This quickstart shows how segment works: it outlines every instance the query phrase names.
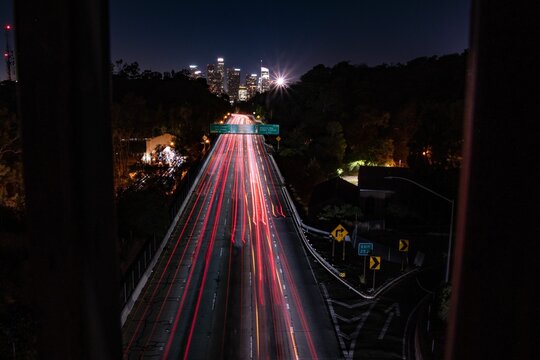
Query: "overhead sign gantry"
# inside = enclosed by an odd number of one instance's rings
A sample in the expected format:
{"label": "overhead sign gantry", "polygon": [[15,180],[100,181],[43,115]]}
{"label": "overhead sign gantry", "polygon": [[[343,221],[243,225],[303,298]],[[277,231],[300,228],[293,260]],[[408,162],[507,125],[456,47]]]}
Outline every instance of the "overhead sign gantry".
{"label": "overhead sign gantry", "polygon": [[275,124],[210,124],[210,133],[215,134],[243,134],[266,135],[279,135],[279,125]]}

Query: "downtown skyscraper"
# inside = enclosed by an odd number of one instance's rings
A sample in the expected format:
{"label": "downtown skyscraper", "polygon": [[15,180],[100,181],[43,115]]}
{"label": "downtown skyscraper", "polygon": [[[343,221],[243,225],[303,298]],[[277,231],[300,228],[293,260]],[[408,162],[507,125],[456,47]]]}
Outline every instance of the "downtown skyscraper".
{"label": "downtown skyscraper", "polygon": [[245,85],[247,89],[247,98],[251,98],[256,95],[258,88],[258,78],[257,74],[247,74],[246,77],[245,81]]}
{"label": "downtown skyscraper", "polygon": [[219,78],[219,83],[220,93],[225,93],[225,85],[224,87],[225,79],[225,70],[224,59],[220,57],[218,58],[217,59],[217,71]]}
{"label": "downtown skyscraper", "polygon": [[239,96],[240,78],[240,69],[238,68],[231,68],[227,69],[227,94],[228,94],[231,101],[237,101]]}
{"label": "downtown skyscraper", "polygon": [[208,85],[210,92],[215,93],[213,94],[219,95],[225,93],[224,84],[225,75],[224,64],[224,59],[220,57],[217,60],[217,64],[207,64],[207,79]]}
{"label": "downtown skyscraper", "polygon": [[261,74],[259,80],[259,90],[262,94],[263,93],[269,90],[271,85],[271,83],[269,73],[269,69],[261,66]]}

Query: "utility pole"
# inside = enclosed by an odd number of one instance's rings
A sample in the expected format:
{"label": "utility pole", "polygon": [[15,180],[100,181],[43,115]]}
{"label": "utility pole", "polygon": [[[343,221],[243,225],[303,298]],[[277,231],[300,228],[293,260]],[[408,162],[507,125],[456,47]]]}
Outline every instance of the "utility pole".
{"label": "utility pole", "polygon": [[9,34],[12,28],[11,25],[8,24],[4,26],[6,49],[5,47],[4,57],[6,62],[6,66],[7,76],[8,81],[12,81],[11,72],[11,66],[13,62],[12,55],[12,53],[9,42]]}

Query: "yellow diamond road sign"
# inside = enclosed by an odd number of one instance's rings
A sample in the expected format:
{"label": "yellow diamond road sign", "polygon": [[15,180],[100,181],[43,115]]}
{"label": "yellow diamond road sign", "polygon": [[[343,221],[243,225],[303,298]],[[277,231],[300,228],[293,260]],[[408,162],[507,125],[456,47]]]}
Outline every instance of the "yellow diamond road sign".
{"label": "yellow diamond road sign", "polygon": [[370,256],[369,269],[374,270],[380,270],[381,262],[381,257],[379,256]]}
{"label": "yellow diamond road sign", "polygon": [[409,250],[409,240],[404,239],[400,239],[399,242],[399,251],[402,252],[408,252]]}
{"label": "yellow diamond road sign", "polygon": [[339,242],[341,242],[348,234],[347,230],[340,224],[331,232],[331,235]]}
{"label": "yellow diamond road sign", "polygon": [[281,141],[281,137],[279,136],[277,136],[276,139],[279,143]]}

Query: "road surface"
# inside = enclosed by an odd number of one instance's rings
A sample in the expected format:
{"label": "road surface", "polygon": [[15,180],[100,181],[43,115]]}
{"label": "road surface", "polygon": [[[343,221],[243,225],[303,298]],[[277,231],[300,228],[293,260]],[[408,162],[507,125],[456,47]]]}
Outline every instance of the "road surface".
{"label": "road surface", "polygon": [[[405,278],[389,289],[382,295],[374,299],[362,299],[330,278],[321,285],[331,311],[333,321],[338,333],[339,342],[344,359],[380,360],[387,359],[411,360],[416,358],[415,332],[417,325],[419,307],[425,302],[431,300],[433,295],[432,290],[436,281],[433,276],[438,275],[443,276],[437,271],[425,271],[416,273]],[[324,273],[316,272],[323,277]]]}
{"label": "road surface", "polygon": [[[125,359],[153,358],[190,359],[335,359],[340,357],[340,350],[332,323],[325,303],[282,197],[281,184],[265,150],[263,136],[226,134],[218,137],[213,151],[192,196],[150,278],[123,327],[123,353]],[[247,116],[233,114],[229,123],[252,123]]]}

